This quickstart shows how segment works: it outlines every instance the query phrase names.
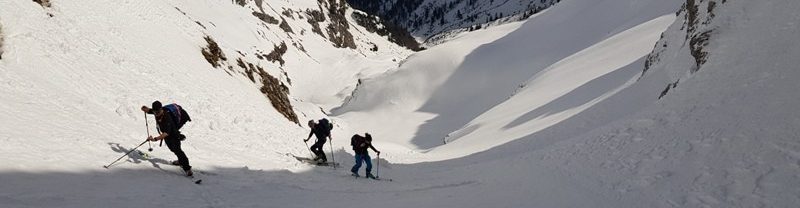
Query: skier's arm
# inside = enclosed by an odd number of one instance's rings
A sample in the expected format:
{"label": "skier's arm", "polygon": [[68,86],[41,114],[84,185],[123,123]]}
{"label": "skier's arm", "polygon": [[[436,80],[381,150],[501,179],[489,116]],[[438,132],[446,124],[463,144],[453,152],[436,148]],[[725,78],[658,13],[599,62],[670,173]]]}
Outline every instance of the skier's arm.
{"label": "skier's arm", "polygon": [[146,106],[142,106],[141,109],[143,111],[148,114],[154,114],[150,108]]}
{"label": "skier's arm", "polygon": [[149,138],[148,136],[148,140],[153,141],[155,141],[162,140],[168,136],[169,136],[169,134],[165,132],[162,132],[159,136],[155,137],[150,136]]}
{"label": "skier's arm", "polygon": [[148,138],[152,141],[162,140],[172,135],[178,135],[180,134],[178,130],[174,125],[171,119],[168,115],[164,115],[163,121],[158,123],[158,127],[160,128],[161,132],[157,137],[150,137]]}
{"label": "skier's arm", "polygon": [[365,133],[366,145],[374,151],[379,155],[380,153],[380,151],[379,151],[371,144],[372,138],[371,134],[367,133]]}
{"label": "skier's arm", "polygon": [[307,138],[307,139],[304,140],[304,142],[307,142],[311,137],[314,133],[313,128],[312,128]]}
{"label": "skier's arm", "polygon": [[371,143],[372,142],[367,142],[368,147],[370,148],[378,154],[380,154],[380,151],[377,150]]}

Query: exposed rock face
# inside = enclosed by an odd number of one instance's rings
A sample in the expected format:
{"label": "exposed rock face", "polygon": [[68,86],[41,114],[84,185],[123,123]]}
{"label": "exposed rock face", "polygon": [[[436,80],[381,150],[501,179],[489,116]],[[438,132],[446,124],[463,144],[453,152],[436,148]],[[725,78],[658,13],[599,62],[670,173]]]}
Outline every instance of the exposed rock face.
{"label": "exposed rock face", "polygon": [[419,43],[415,39],[405,28],[399,27],[388,22],[382,21],[378,16],[370,15],[365,13],[355,12],[352,16],[356,23],[363,27],[370,32],[376,33],[383,36],[387,36],[389,40],[399,45],[407,48],[411,50],[418,51],[422,49]]}
{"label": "exposed rock face", "polygon": [[272,52],[271,52],[265,56],[266,59],[273,62],[277,62],[276,61],[280,63],[280,65],[284,65],[285,61],[282,56],[287,52],[288,48],[284,41],[282,42],[280,46],[275,46]]}
{"label": "exposed rock face", "polygon": [[[663,60],[667,58],[673,59],[685,57],[692,59],[694,62],[686,66],[670,66],[669,73],[672,79],[658,97],[660,98],[668,94],[669,90],[675,88],[684,74],[692,74],[700,70],[707,61],[710,53],[707,49],[718,25],[714,21],[716,16],[715,12],[718,7],[727,3],[727,0],[686,0],[681,9],[677,12],[678,20],[663,34],[661,39],[657,42],[652,53],[648,55],[645,61],[645,67],[643,71],[643,75],[665,61],[673,61],[671,60]],[[674,61],[677,63],[682,63],[686,61]]]}
{"label": "exposed rock face", "polygon": [[210,64],[216,68],[217,67],[222,66],[221,61],[226,61],[227,59],[222,51],[217,44],[211,37],[207,36],[203,38],[206,40],[206,41],[208,45],[204,48],[201,51],[201,52],[205,58]]}
{"label": "exposed rock face", "polygon": [[243,59],[239,57],[236,61],[238,66],[244,70],[244,75],[255,84],[258,80],[262,86],[259,90],[263,94],[269,99],[272,106],[287,119],[295,123],[300,123],[289,98],[289,88],[278,79],[266,72],[261,66],[241,60]]}
{"label": "exposed rock face", "polygon": [[255,11],[252,14],[258,18],[266,23],[271,24],[278,24],[279,22],[276,18],[264,13],[263,13]]}
{"label": "exposed rock face", "polygon": [[347,21],[346,16],[347,3],[343,0],[330,0],[330,2],[324,2],[327,0],[317,0],[322,5],[327,5],[328,16],[330,20],[330,23],[326,29],[328,39],[332,42],[335,47],[342,48],[348,48],[355,49],[356,47],[353,37],[349,30],[349,25]]}
{"label": "exposed rock face", "polygon": [[281,82],[276,78],[270,75],[263,70],[259,66],[259,74],[262,78],[262,82],[263,86],[261,87],[260,91],[267,96],[271,103],[273,107],[285,117],[289,120],[295,123],[299,123],[299,119],[294,111],[288,96],[289,92],[288,87]]}
{"label": "exposed rock face", "polygon": [[35,2],[39,4],[43,7],[51,7],[51,5],[50,0],[32,0]]}

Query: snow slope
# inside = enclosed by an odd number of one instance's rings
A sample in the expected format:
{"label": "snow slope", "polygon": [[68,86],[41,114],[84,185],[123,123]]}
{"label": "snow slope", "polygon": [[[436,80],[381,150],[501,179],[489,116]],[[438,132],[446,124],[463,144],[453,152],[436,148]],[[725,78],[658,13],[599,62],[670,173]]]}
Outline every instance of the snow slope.
{"label": "snow slope", "polygon": [[[258,83],[250,80],[239,69],[232,69],[238,58],[265,68],[267,72],[289,85],[297,110],[309,116],[300,115],[302,120],[322,116],[318,106],[340,103],[344,96],[337,98],[335,94],[355,85],[359,77],[378,72],[395,64],[388,58],[405,52],[377,35],[364,33],[354,37],[360,40],[379,42],[385,52],[373,52],[366,48],[356,50],[335,48],[325,39],[310,32],[303,36],[276,33],[266,38],[262,34],[276,30],[269,30],[244,7],[232,3],[211,1],[193,2],[110,2],[98,1],[89,3],[53,2],[52,7],[43,7],[33,2],[3,2],[3,20],[5,39],[3,63],[3,113],[8,115],[1,126],[8,145],[16,151],[2,151],[12,155],[18,154],[16,147],[34,145],[30,156],[59,157],[60,147],[47,147],[51,143],[77,142],[78,146],[95,147],[87,150],[105,157],[119,153],[107,151],[111,143],[137,144],[144,135],[143,117],[137,108],[158,99],[164,102],[176,102],[191,110],[194,121],[187,131],[188,135],[213,146],[228,140],[249,140],[247,145],[231,143],[232,150],[243,148],[256,140],[261,150],[269,147],[286,146],[287,138],[300,138],[303,130],[276,112],[260,92]],[[307,45],[304,52],[293,46],[283,57],[289,61],[283,66],[273,62],[256,59],[254,54],[261,48],[270,48],[284,39]],[[212,68],[199,51],[206,46],[203,36],[215,37],[228,59],[221,68]],[[338,81],[320,84],[331,75],[349,76]],[[327,100],[311,103],[302,100],[316,100],[311,92],[326,96]],[[263,131],[263,125],[294,130],[284,131]],[[35,168],[54,168],[49,163],[30,164]],[[16,164],[31,158],[15,157],[20,160],[6,160],[7,164]],[[275,7],[293,4],[289,2],[271,2]],[[255,158],[263,158],[264,152],[250,154]],[[366,64],[372,67],[354,68],[350,66]],[[298,25],[295,30],[303,29],[312,26]],[[339,70],[333,74],[327,70]]]}
{"label": "snow slope", "polygon": [[[358,50],[337,49],[318,36],[300,38],[311,56],[287,58],[287,77],[305,79],[307,84],[292,84],[292,95],[302,119],[317,118],[344,99],[350,102],[333,110],[335,158],[344,168],[310,167],[284,154],[307,154],[299,140],[308,132],[277,113],[246,76],[229,76],[224,69],[214,69],[197,53],[205,43],[198,25],[173,8],[177,5],[188,14],[213,13],[199,16],[236,26],[240,21],[227,15],[252,18],[244,7],[211,1],[129,2],[86,4],[56,1],[50,9],[30,2],[0,2],[0,20],[5,38],[3,57],[0,61],[0,111],[4,116],[1,122],[0,203],[5,207],[354,207],[792,207],[799,203],[800,147],[795,138],[798,121],[796,90],[797,23],[800,4],[789,0],[762,2],[726,1],[708,10],[709,1],[690,1],[702,6],[675,14],[681,1],[570,0],[561,3],[527,21],[464,34],[453,40],[407,58],[399,68],[382,73],[394,55],[357,56]],[[146,158],[134,154],[111,169],[100,168],[140,142],[146,134],[138,107],[156,99],[177,101],[191,111],[194,121],[183,128],[189,138],[183,146],[204,184],[198,186],[178,175],[178,168],[164,164],[175,156],[159,147]],[[394,181],[376,181],[350,178],[346,170],[352,163],[346,137],[366,131],[372,132],[381,151],[380,176]],[[309,59],[324,60],[311,66],[361,65],[340,75],[301,70]],[[694,67],[695,35],[712,30],[704,49],[707,61]],[[227,53],[246,45],[238,34],[214,35]],[[314,8],[314,1],[277,1],[289,8]],[[346,76],[330,80],[331,90],[315,83],[324,76]],[[679,79],[679,84],[658,100],[665,87]],[[355,85],[360,77],[361,83],[352,94],[343,89]],[[705,22],[688,31],[689,20]],[[215,31],[222,33],[241,30],[229,28]],[[271,48],[274,42],[265,42],[260,48]]]}
{"label": "snow slope", "polygon": [[[697,1],[697,9],[683,10],[658,43],[655,53],[646,57],[648,48],[675,17],[669,12],[657,13],[642,11],[632,19],[649,21],[616,21],[628,24],[638,22],[638,26],[609,31],[623,31],[568,56],[530,76],[526,76],[519,89],[502,90],[495,86],[514,79],[497,72],[521,62],[535,64],[531,59],[516,58],[511,44],[493,48],[495,56],[472,56],[464,59],[468,69],[483,65],[484,76],[459,76],[451,88],[441,81],[441,75],[453,77],[462,69],[436,71],[421,69],[425,60],[445,59],[451,65],[459,65],[461,59],[444,56],[421,58],[417,68],[413,57],[400,69],[415,70],[419,73],[401,72],[376,79],[366,81],[356,97],[338,113],[352,121],[363,120],[364,129],[379,129],[384,126],[392,126],[381,137],[411,149],[430,148],[423,154],[406,160],[410,163],[446,159],[420,166],[428,168],[443,166],[440,170],[464,179],[479,178],[477,185],[451,188],[445,196],[458,196],[459,203],[475,206],[534,207],[793,207],[800,199],[795,188],[799,183],[796,134],[797,116],[794,112],[796,82],[794,69],[797,44],[792,37],[797,31],[798,16],[793,12],[800,4],[790,1],[760,2],[727,2]],[[590,8],[593,2],[567,1],[526,22],[521,28],[498,40],[481,46],[474,53],[505,41],[518,45],[524,41],[510,39],[517,33],[540,37],[520,32],[529,25],[563,13],[558,11],[569,6]],[[448,133],[447,144],[436,146],[441,137],[423,131],[440,116],[445,120],[435,131],[445,132],[455,126],[458,130]],[[467,110],[494,96],[500,102],[487,110]],[[708,52],[706,63],[695,67],[695,48]],[[698,45],[696,39],[706,31],[712,31],[708,43]],[[440,105],[437,112],[423,106],[425,102]],[[477,116],[458,121],[458,116],[476,112]],[[416,80],[409,87],[394,79]],[[577,41],[551,43],[566,48]],[[613,8],[626,8],[624,1],[615,1]],[[665,88],[672,88],[664,98],[658,99]],[[609,22],[596,17],[584,21]],[[649,71],[641,75],[647,58]],[[453,125],[466,120],[467,124],[462,127]],[[562,28],[580,24],[561,24]],[[425,72],[440,76],[421,76]],[[444,92],[435,96],[432,90]],[[411,92],[397,90],[410,88]]]}
{"label": "snow slope", "polygon": [[[673,1],[647,1],[634,4],[624,1],[594,1],[590,2],[564,2],[553,8],[533,17],[518,29],[501,38],[484,45],[486,41],[456,40],[417,54],[402,65],[396,73],[366,80],[353,99],[342,108],[333,112],[349,117],[346,112],[355,111],[351,116],[362,116],[350,120],[379,120],[383,123],[365,122],[365,129],[378,129],[382,126],[394,126],[383,134],[388,139],[413,148],[429,149],[474,132],[467,146],[457,145],[458,152],[444,154],[457,157],[483,150],[537,131],[560,121],[576,112],[549,118],[541,118],[537,124],[533,122],[536,117],[524,119],[529,125],[509,131],[500,128],[517,118],[512,115],[521,115],[553,101],[576,88],[596,78],[629,65],[635,68],[637,60],[646,56],[661,33],[671,22],[679,2]],[[612,89],[607,89],[576,96],[578,101],[556,105],[579,105],[582,99],[593,99]],[[613,85],[620,86],[637,74],[629,69],[627,73],[618,73]],[[476,120],[482,114],[505,101],[505,107],[492,111]],[[491,122],[494,126],[479,131],[482,122]],[[626,8],[613,15],[608,14],[616,8]],[[502,130],[509,135],[496,135],[495,130]],[[488,38],[479,31],[477,37]],[[465,55],[458,55],[455,51],[464,51]],[[552,77],[558,73],[563,73],[562,77]],[[414,59],[419,55],[427,58]],[[601,65],[595,60],[604,60]],[[456,134],[447,136],[458,129]]]}
{"label": "snow slope", "polygon": [[[155,100],[178,103],[190,111],[193,121],[182,130],[190,139],[183,146],[196,170],[212,172],[248,167],[259,170],[309,169],[285,153],[306,154],[306,148],[300,140],[306,136],[306,130],[285,118],[270,105],[270,100],[259,91],[260,84],[247,78],[237,65],[236,58],[258,65],[290,87],[295,108],[303,121],[323,116],[319,106],[338,105],[347,94],[336,95],[356,85],[358,78],[386,70],[410,52],[377,35],[368,33],[363,28],[351,25],[357,49],[335,48],[326,37],[314,34],[303,16],[294,21],[279,11],[266,10],[270,15],[284,18],[299,34],[286,33],[275,25],[264,23],[251,14],[255,2],[249,1],[246,7],[223,1],[91,1],[87,2],[55,1],[48,7],[29,1],[1,1],[0,6],[0,22],[3,26],[3,56],[0,62],[0,112],[4,115],[0,125],[2,179],[0,204],[12,207],[99,207],[113,200],[118,207],[137,207],[149,203],[173,207],[177,206],[196,207],[200,205],[178,201],[140,201],[145,198],[157,199],[168,193],[186,193],[191,196],[192,186],[175,186],[177,169],[165,164],[174,157],[165,147],[154,146],[153,158],[147,160],[134,156],[109,170],[101,168],[146,139],[145,117],[138,108]],[[214,67],[201,56],[201,49],[207,46],[204,37],[214,38],[228,58],[219,68]],[[301,10],[321,8],[316,1],[273,1],[263,4],[267,7]],[[284,41],[289,45],[285,65],[257,58],[255,54],[265,54]],[[330,83],[331,75],[347,76]],[[367,46],[377,45],[380,51],[371,51]],[[150,133],[156,132],[150,115]],[[293,46],[293,42],[307,47]]]}

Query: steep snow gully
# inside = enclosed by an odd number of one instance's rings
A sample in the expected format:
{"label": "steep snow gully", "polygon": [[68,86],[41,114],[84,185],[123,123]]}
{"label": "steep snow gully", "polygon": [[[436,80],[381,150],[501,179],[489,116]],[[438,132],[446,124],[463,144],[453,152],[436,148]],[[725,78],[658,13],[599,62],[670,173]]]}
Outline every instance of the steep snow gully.
{"label": "steep snow gully", "polygon": [[[565,0],[524,20],[454,35],[450,40],[418,53],[399,47],[348,18],[354,11],[341,0],[213,1],[53,1],[0,1],[0,116],[0,207],[542,207],[795,207],[800,201],[800,159],[799,124],[798,73],[800,2],[789,0],[753,1],[688,0]],[[152,152],[140,149],[109,169],[101,168],[146,138],[146,121],[155,133],[153,117],[144,117],[138,108],[155,100],[181,103],[194,119],[182,131],[189,138],[181,144],[202,184],[198,186],[180,175],[180,168],[167,164],[176,156],[154,142]],[[331,142],[324,149],[341,167],[309,166],[286,154],[307,155],[305,120],[328,117],[335,123]],[[354,162],[349,137],[367,132],[372,133],[381,158],[373,153],[374,173],[387,180],[356,179],[348,174]],[[283,91],[300,124],[276,110],[264,86]],[[215,61],[207,60],[202,51],[214,51]]]}

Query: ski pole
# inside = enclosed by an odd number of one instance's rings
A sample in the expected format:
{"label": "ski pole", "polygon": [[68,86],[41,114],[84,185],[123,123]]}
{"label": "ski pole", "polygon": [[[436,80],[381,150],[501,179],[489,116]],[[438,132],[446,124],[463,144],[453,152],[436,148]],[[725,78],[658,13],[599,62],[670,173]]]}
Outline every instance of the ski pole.
{"label": "ski pole", "polygon": [[[145,111],[144,113],[145,118],[147,133],[148,137],[150,137],[149,126],[149,121],[147,119],[147,115],[146,117],[147,113]],[[148,139],[148,147],[149,145],[148,151],[152,152],[153,150],[151,142]]]}
{"label": "ski pole", "polygon": [[[160,128],[159,127],[157,122],[157,128],[156,128],[159,135],[161,134]],[[162,140],[164,139],[160,140],[159,147],[161,147],[163,143],[164,140]]]}
{"label": "ski pole", "polygon": [[331,155],[332,159],[333,168],[336,169],[335,156],[332,145],[332,137],[329,136],[330,140]]}
{"label": "ski pole", "polygon": [[307,149],[311,152],[309,153],[312,159],[314,158],[313,152],[308,145],[306,140],[304,140],[304,142],[307,147]]}
{"label": "ski pole", "polygon": [[126,153],[122,156],[114,161],[108,165],[102,166],[107,169],[112,165],[117,162],[121,159],[123,158],[140,147],[144,144],[150,140],[145,140],[147,141],[144,141],[134,148]]}
{"label": "ski pole", "polygon": [[376,178],[380,178],[379,174],[380,166],[380,153],[377,154],[377,159],[376,174]]}

